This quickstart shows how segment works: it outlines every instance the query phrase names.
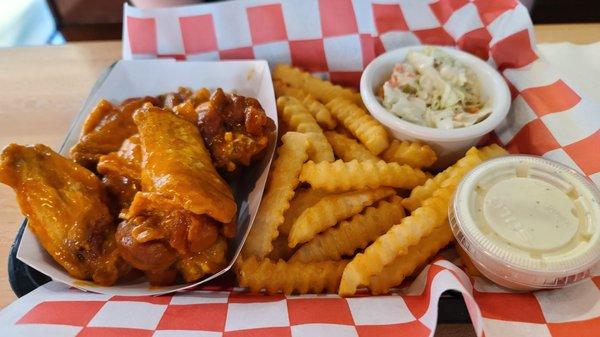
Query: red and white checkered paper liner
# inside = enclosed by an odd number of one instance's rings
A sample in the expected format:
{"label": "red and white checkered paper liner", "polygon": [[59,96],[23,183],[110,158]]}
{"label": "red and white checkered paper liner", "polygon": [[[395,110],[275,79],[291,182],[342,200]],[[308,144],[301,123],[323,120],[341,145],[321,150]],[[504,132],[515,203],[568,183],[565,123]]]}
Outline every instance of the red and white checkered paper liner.
{"label": "red and white checkered paper liner", "polygon": [[[505,145],[511,152],[541,155],[564,163],[584,173],[600,186],[600,108],[560,77],[536,50],[531,22],[526,9],[514,0],[407,0],[395,1],[327,0],[283,1],[251,0],[165,9],[138,9],[125,6],[123,58],[130,59],[165,57],[192,60],[211,60],[245,58],[263,58],[273,63],[291,63],[342,84],[357,86],[361,70],[378,54],[400,46],[424,43],[456,46],[479,56],[498,68],[509,83],[513,97],[512,109],[507,119],[488,139]],[[54,282],[40,288],[0,312],[0,336],[105,336],[113,333],[122,336],[372,336],[395,335],[422,337],[434,335],[437,316],[437,303],[442,292],[452,289],[462,292],[478,336],[600,337],[600,268],[595,268],[594,277],[570,288],[532,293],[511,293],[480,279],[470,279],[457,267],[445,260],[438,260],[424,270],[411,286],[396,294],[388,296],[361,296],[345,299],[333,295],[311,296],[255,296],[232,290],[221,291],[206,289],[159,297],[123,297],[84,293]]]}

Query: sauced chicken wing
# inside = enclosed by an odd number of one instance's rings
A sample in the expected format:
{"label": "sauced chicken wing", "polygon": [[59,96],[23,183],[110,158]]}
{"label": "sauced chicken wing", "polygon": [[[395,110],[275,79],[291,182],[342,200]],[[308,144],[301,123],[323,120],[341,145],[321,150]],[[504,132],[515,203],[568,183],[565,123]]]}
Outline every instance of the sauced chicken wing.
{"label": "sauced chicken wing", "polygon": [[186,282],[192,282],[201,278],[209,274],[212,274],[224,267],[226,261],[227,243],[224,238],[220,238],[207,249],[181,257],[176,263],[176,267]]}
{"label": "sauced chicken wing", "polygon": [[[234,218],[237,206],[234,201],[231,189],[217,173],[195,125],[177,117],[167,110],[148,105],[136,111],[134,119],[140,133],[140,140],[142,151],[141,192],[136,193],[133,201],[124,216],[125,221],[120,224],[117,233],[119,249],[124,259],[137,268],[145,271],[150,282],[154,284],[163,284],[168,281],[174,270],[195,271],[184,274],[186,280],[191,280],[193,275],[200,277],[205,274],[198,271],[204,269],[213,271],[225,261],[224,253],[218,256],[207,252],[219,240],[219,222],[230,223]],[[200,262],[194,264],[190,261],[189,267],[176,267],[175,262],[182,258],[189,259],[196,256]]]}
{"label": "sauced chicken wing", "polygon": [[197,214],[205,214],[220,222],[225,223],[231,222],[236,213],[237,208],[230,186],[220,177],[212,163],[211,159],[197,128],[192,124],[175,116],[167,110],[147,105],[135,112],[134,119],[139,130],[143,156],[142,171],[142,190],[163,198],[165,203],[172,203],[190,212]]}
{"label": "sauced chicken wing", "polygon": [[81,136],[78,142],[71,148],[70,153],[71,157],[79,164],[89,169],[94,169],[101,155],[104,155],[119,150],[124,140],[138,132],[132,118],[133,112],[147,102],[152,102],[157,103],[157,100],[151,97],[143,97],[145,98],[130,99],[123,102],[120,106],[116,106],[105,100],[101,100],[92,111],[86,120],[83,127]]}
{"label": "sauced chicken wing", "polygon": [[247,166],[264,152],[269,142],[269,136],[275,129],[275,124],[265,113],[260,104],[256,99],[235,94],[226,94],[219,87],[211,96],[209,101],[201,104],[197,107],[198,117],[198,125],[215,162],[215,166],[229,172],[235,171],[239,165]]}
{"label": "sauced chicken wing", "polygon": [[141,151],[139,135],[135,134],[124,141],[119,150],[100,157],[97,167],[97,171],[102,175],[102,182],[106,188],[111,198],[116,199],[119,210],[128,207],[133,199],[135,193],[141,190]]}
{"label": "sauced chicken wing", "polygon": [[114,235],[115,226],[105,202],[106,198],[101,182],[93,173],[70,160],[59,155],[45,145],[25,146],[12,144],[5,148],[0,157],[0,182],[9,185],[15,190],[21,210],[28,218],[28,225],[46,251],[74,277],[82,279],[90,279],[101,285],[112,285],[127,268],[119,256]]}

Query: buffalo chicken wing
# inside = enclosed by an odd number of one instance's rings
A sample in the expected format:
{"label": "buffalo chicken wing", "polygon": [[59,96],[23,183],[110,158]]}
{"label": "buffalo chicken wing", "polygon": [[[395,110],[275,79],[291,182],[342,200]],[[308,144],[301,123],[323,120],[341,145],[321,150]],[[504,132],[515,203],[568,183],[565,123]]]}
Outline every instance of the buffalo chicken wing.
{"label": "buffalo chicken wing", "polygon": [[4,149],[0,158],[0,182],[9,185],[15,190],[21,210],[28,218],[28,225],[46,251],[75,278],[90,279],[101,285],[111,285],[126,271],[127,265],[123,263],[118,253],[115,238],[115,226],[106,203],[106,197],[100,180],[91,172],[70,160],[59,155],[44,145],[26,146],[12,144]]}

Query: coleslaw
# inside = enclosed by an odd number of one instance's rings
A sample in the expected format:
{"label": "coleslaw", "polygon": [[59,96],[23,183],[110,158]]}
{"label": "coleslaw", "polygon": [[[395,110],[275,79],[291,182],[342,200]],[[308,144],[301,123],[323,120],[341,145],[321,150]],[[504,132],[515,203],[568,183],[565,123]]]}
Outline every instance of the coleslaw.
{"label": "coleslaw", "polygon": [[490,115],[491,110],[487,103],[482,100],[478,79],[472,71],[453,58],[437,48],[428,47],[420,51],[410,51],[403,62],[395,63],[391,77],[384,84],[380,93],[383,105],[388,111],[409,122],[424,126],[443,129],[460,128],[478,123]]}

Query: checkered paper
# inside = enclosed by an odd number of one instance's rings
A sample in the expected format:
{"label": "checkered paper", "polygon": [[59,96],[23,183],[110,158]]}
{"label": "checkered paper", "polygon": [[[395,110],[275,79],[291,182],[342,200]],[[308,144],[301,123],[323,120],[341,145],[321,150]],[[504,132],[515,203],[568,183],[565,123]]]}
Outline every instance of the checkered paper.
{"label": "checkered paper", "polygon": [[387,296],[370,296],[366,293],[350,298],[341,298],[336,295],[273,296],[248,294],[239,289],[209,288],[156,297],[128,297],[86,293],[57,282],[50,282],[10,305],[0,312],[0,336],[20,336],[37,337],[62,336],[95,337],[117,335],[121,337],[182,337],[253,336],[257,337],[302,336],[369,337],[392,336],[419,337],[434,336],[439,296],[445,291],[451,289],[462,293],[478,336],[497,337],[597,337],[600,325],[600,270],[596,270],[593,278],[575,286],[565,289],[532,293],[511,293],[480,278],[470,279],[458,267],[446,260],[438,260],[423,270],[411,285]]}
{"label": "checkered paper", "polygon": [[[532,24],[525,8],[513,0],[407,0],[395,1],[327,0],[283,1],[250,0],[165,9],[138,9],[125,6],[123,58],[130,59],[169,57],[184,60],[211,60],[245,58],[263,58],[273,63],[291,63],[341,84],[356,86],[362,69],[375,57],[384,51],[411,44],[453,45],[477,55],[499,69],[509,84],[514,99],[508,119],[486,140],[504,144],[511,152],[536,154],[562,162],[584,173],[600,186],[600,159],[595,148],[600,145],[600,108],[559,75],[538,53],[533,38]],[[426,268],[407,288],[388,296],[369,296],[365,293],[345,300],[334,295],[308,296],[258,296],[231,289],[205,289],[159,297],[122,297],[84,293],[53,282],[24,297],[0,312],[0,336],[103,336],[111,334],[130,336],[378,336],[396,335],[421,337],[434,335],[439,295],[450,288],[462,292],[477,335],[489,337],[511,336],[600,337],[600,267],[596,268],[591,279],[566,289],[523,293],[510,292],[479,278],[471,279],[449,261],[439,260]]]}
{"label": "checkered paper", "polygon": [[376,56],[386,51],[406,45],[421,44],[451,45],[475,54],[499,69],[509,84],[513,98],[512,110],[506,120],[491,136],[491,140],[505,145],[511,152],[541,155],[568,165],[589,176],[596,184],[600,186],[600,156],[591,155],[600,143],[600,107],[582,95],[559,75],[537,52],[533,35],[532,24],[526,9],[515,0],[442,0],[438,1],[416,0],[316,0],[292,1],[250,0],[165,9],[141,9],[125,6],[123,40],[123,58],[130,59],[169,57],[184,60],[209,60],[251,58],[267,59],[271,64],[291,63],[343,85],[357,86],[363,68]]}

